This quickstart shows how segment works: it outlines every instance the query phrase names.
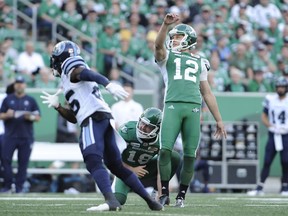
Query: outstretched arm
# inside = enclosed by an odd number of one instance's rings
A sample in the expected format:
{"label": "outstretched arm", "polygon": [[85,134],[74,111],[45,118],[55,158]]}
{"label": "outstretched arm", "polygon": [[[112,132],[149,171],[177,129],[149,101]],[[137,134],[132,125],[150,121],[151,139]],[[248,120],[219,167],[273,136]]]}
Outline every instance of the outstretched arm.
{"label": "outstretched arm", "polygon": [[42,91],[42,95],[39,97],[43,99],[42,103],[47,104],[49,108],[52,107],[59,112],[60,115],[68,121],[75,124],[76,122],[77,124],[77,120],[72,110],[67,108],[62,107],[60,103],[59,102],[59,96],[58,96],[62,91],[60,88],[54,95],[50,94],[44,91]]}
{"label": "outstretched arm", "polygon": [[200,90],[204,100],[213,116],[215,120],[217,125],[215,126],[217,127],[215,132],[214,135],[217,139],[222,137],[226,138],[227,136],[225,128],[223,123],[222,120],[221,114],[220,114],[216,99],[214,95],[211,90],[207,80],[203,81],[200,81]]}
{"label": "outstretched arm", "polygon": [[102,85],[113,95],[116,100],[118,100],[118,98],[123,100],[124,99],[128,97],[129,93],[124,90],[122,86],[116,84],[111,82],[104,76],[99,73],[93,71],[89,69],[81,67],[78,67],[73,70],[70,76],[70,81],[75,83],[81,81],[92,81],[97,82],[97,83]]}
{"label": "outstretched arm", "polygon": [[179,20],[179,16],[177,14],[167,13],[165,17],[160,29],[157,35],[155,42],[155,60],[159,62],[165,59],[166,57],[165,41],[169,26],[170,25],[178,21]]}

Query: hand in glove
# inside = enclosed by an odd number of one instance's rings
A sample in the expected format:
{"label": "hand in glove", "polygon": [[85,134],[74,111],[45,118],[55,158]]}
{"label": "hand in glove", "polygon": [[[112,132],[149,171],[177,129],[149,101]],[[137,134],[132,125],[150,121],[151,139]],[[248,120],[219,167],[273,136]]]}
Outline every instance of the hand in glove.
{"label": "hand in glove", "polygon": [[125,91],[123,87],[117,84],[113,83],[109,83],[106,87],[107,90],[113,95],[116,100],[118,100],[118,98],[123,100],[124,99],[128,97],[129,95],[129,93]]}
{"label": "hand in glove", "polygon": [[268,129],[269,131],[273,133],[277,132],[277,129],[275,125],[271,125]]}
{"label": "hand in glove", "polygon": [[52,95],[44,91],[41,92],[45,95],[42,95],[39,97],[43,99],[42,103],[44,104],[48,104],[49,109],[51,107],[58,108],[59,106],[59,98],[58,96],[62,91],[60,88],[56,93]]}
{"label": "hand in glove", "polygon": [[284,125],[282,126],[278,126],[277,129],[277,133],[282,134],[288,134],[288,127]]}

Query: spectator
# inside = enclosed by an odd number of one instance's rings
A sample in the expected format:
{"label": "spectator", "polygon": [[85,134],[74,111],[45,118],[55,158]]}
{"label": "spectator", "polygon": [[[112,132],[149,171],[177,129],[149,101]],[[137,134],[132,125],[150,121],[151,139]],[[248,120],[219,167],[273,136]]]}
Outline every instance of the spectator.
{"label": "spectator", "polygon": [[11,191],[11,186],[13,182],[13,178],[12,161],[13,154],[16,149],[18,150],[18,171],[15,178],[16,193],[23,193],[23,185],[26,179],[27,171],[29,160],[33,145],[34,139],[33,123],[40,120],[40,112],[39,108],[35,99],[25,93],[26,84],[24,78],[21,76],[17,76],[14,85],[14,93],[7,95],[2,104],[1,109],[0,117],[4,122],[5,132],[3,137],[2,154],[2,158],[1,158],[4,170],[4,186],[0,191],[6,193]]}
{"label": "spectator", "polygon": [[124,83],[123,87],[129,94],[129,95],[125,100],[117,102],[118,103],[113,104],[111,108],[112,114],[115,120],[116,126],[116,128],[118,128],[125,123],[129,121],[136,121],[143,112],[143,106],[139,103],[135,101],[134,102],[133,96],[134,98],[134,88],[133,84],[129,83]]}
{"label": "spectator", "polygon": [[253,78],[248,84],[248,91],[251,92],[271,92],[272,90],[270,83],[268,83],[264,77],[264,71],[260,68],[258,69],[254,69],[254,74]]}
{"label": "spectator", "polygon": [[230,76],[231,82],[225,86],[224,92],[246,92],[247,90],[247,88],[245,84],[243,84],[243,78],[244,78],[243,74],[239,69],[235,68],[232,67],[230,70]]}
{"label": "spectator", "polygon": [[44,66],[44,62],[42,56],[34,50],[34,44],[32,41],[28,41],[27,43],[26,41],[25,51],[21,52],[19,55],[17,63],[17,72],[27,79],[27,85],[31,87],[34,86],[35,79],[37,75]]}
{"label": "spectator", "polygon": [[282,16],[280,11],[275,4],[270,2],[270,0],[260,0],[259,4],[258,4],[254,7],[255,21],[257,25],[262,27],[267,28],[269,27],[269,18],[276,18],[279,22],[282,18]]}
{"label": "spectator", "polygon": [[[96,41],[99,36],[99,35],[103,28],[101,23],[99,22],[98,15],[95,10],[91,10],[87,12],[86,19],[81,22],[81,25],[79,29],[80,31],[88,36],[93,38],[93,41]],[[84,37],[84,39],[81,39],[82,45],[83,48],[87,51],[91,53],[93,48],[91,41],[87,41]]]}
{"label": "spectator", "polygon": [[[75,0],[68,0],[64,6],[65,10],[61,13],[60,14],[60,19],[75,28],[79,28],[82,20],[82,14],[78,12],[77,7],[77,1]],[[60,34],[67,38],[72,38],[74,34],[73,31],[71,31],[61,26],[58,30]]]}
{"label": "spectator", "polygon": [[192,23],[194,21],[194,17],[200,13],[201,12],[201,8],[202,8],[204,4],[204,0],[197,0],[195,1],[193,2],[195,3],[191,3],[190,7],[189,5],[189,16],[186,20],[187,23]]}
{"label": "spectator", "polygon": [[6,4],[4,0],[1,0],[0,3],[1,10],[0,17],[0,28],[9,29],[13,29],[13,12],[12,7]]}
{"label": "spectator", "polygon": [[243,82],[248,84],[249,80],[253,79],[253,71],[251,67],[251,60],[249,56],[249,53],[247,53],[246,46],[242,43],[240,43],[236,45],[236,49],[234,53],[233,51],[231,58],[229,60],[229,64],[230,68],[236,68],[242,73],[243,77]]}
{"label": "spectator", "polygon": [[249,0],[240,0],[239,3],[235,4],[231,9],[231,12],[229,21],[234,24],[237,23],[239,24],[244,22],[249,25],[249,29],[253,30],[252,29],[252,26],[254,22],[255,18],[254,9],[250,4],[249,6]]}
{"label": "spectator", "polygon": [[201,8],[201,13],[196,15],[194,18],[193,24],[196,25],[200,24],[204,24],[207,28],[208,27],[213,23],[213,13],[212,8],[208,5],[203,5]]}
{"label": "spectator", "polygon": [[262,68],[264,71],[265,75],[269,73],[270,73],[274,74],[272,73],[276,72],[276,67],[274,63],[271,59],[271,56],[269,56],[273,53],[268,53],[267,48],[264,44],[259,44],[257,48],[257,50],[256,55],[253,56],[251,66],[253,68]]}
{"label": "spectator", "polygon": [[39,17],[38,22],[37,24],[39,29],[38,31],[40,36],[44,36],[42,37],[46,40],[51,40],[52,38],[52,34],[51,36],[52,30],[52,25],[54,21],[55,18],[59,15],[60,15],[60,8],[55,4],[53,0],[48,0],[46,1],[41,1],[41,3],[38,10],[38,15]]}
{"label": "spectator", "polygon": [[99,54],[97,58],[98,63],[98,67],[100,71],[103,75],[107,76],[109,74],[107,74],[116,63],[115,56],[116,52],[119,47],[120,41],[118,37],[115,33],[115,30],[112,23],[110,22],[106,24],[104,28],[104,32],[99,36],[98,45]]}
{"label": "spectator", "polygon": [[[120,48],[117,53],[120,56],[117,56],[117,67],[131,78],[133,78],[134,72],[134,71],[133,67],[129,64],[126,63],[122,57],[127,58],[131,61],[135,61],[136,55],[131,48],[132,43],[131,42],[131,32],[127,30],[122,30],[120,33]],[[127,78],[123,78],[125,82],[126,79]]]}
{"label": "spectator", "polygon": [[5,55],[5,61],[10,63],[14,65],[15,64],[17,63],[18,54],[18,50],[14,47],[15,45],[15,40],[11,37],[6,37],[2,43],[1,46],[1,53],[2,51]]}

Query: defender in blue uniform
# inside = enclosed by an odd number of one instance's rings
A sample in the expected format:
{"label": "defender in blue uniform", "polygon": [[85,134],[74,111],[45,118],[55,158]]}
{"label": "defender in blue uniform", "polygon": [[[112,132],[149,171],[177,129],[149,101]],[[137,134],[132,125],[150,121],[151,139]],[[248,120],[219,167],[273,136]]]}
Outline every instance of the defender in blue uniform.
{"label": "defender in blue uniform", "polygon": [[86,211],[117,211],[121,209],[120,204],[112,192],[109,174],[104,166],[103,161],[108,169],[115,175],[121,179],[135,192],[141,196],[147,203],[151,210],[162,210],[162,206],[151,198],[135,174],[131,171],[123,166],[120,153],[117,145],[121,142],[125,145],[125,141],[120,136],[111,124],[112,117],[110,108],[103,99],[98,84],[102,85],[115,97],[123,99],[129,95],[121,86],[110,82],[107,78],[96,72],[91,71],[81,56],[79,47],[74,43],[70,41],[62,41],[55,45],[51,57],[50,66],[53,70],[54,76],[60,77],[63,91],[66,99],[70,106],[70,109],[62,107],[58,99],[59,91],[53,95],[43,92],[43,103],[47,103],[49,107],[54,107],[64,118],[73,123],[77,123],[81,126],[80,147],[87,169],[96,182],[105,199],[106,203],[89,208]]}

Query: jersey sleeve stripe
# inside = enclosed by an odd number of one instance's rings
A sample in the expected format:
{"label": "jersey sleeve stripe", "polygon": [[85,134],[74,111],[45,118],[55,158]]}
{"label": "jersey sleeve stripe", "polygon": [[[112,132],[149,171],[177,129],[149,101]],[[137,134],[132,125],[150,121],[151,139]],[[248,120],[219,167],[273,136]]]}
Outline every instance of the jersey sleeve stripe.
{"label": "jersey sleeve stripe", "polygon": [[67,74],[71,69],[76,67],[77,66],[86,66],[85,62],[84,61],[81,57],[77,56],[78,57],[69,58],[64,62],[62,66],[62,72],[63,70],[64,74]]}

